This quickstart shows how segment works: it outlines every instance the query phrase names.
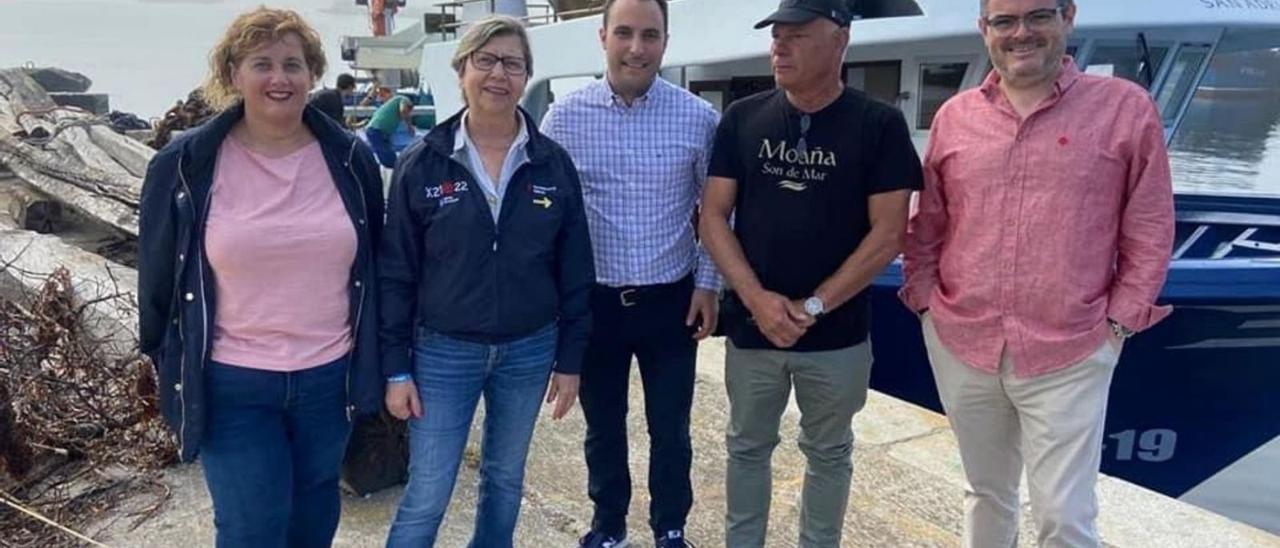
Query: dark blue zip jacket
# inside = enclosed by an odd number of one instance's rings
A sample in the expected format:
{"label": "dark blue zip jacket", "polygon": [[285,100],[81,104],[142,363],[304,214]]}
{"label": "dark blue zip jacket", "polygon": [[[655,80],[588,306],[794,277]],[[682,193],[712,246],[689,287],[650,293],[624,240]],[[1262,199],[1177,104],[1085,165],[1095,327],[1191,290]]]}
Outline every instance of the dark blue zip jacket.
{"label": "dark blue zip jacket", "polygon": [[[204,367],[208,360],[216,293],[204,246],[204,232],[218,149],[231,129],[244,116],[243,106],[235,106],[169,144],[154,156],[148,167],[141,194],[139,226],[139,290],[140,350],[155,363],[159,385],[159,406],[166,421],[177,434],[182,461],[194,460],[205,430]],[[375,249],[380,237],[384,207],[380,172],[369,148],[316,109],[308,106],[303,113],[304,122],[317,139],[357,235],[357,255],[351,269],[350,306],[354,345],[347,376],[348,416],[381,410],[385,381],[379,372],[377,333],[377,279]]]}
{"label": "dark blue zip jacket", "polygon": [[522,110],[529,136],[526,148],[529,161],[516,170],[506,188],[496,226],[485,195],[466,166],[453,159],[454,137],[462,112],[443,122],[402,154],[393,175],[380,257],[383,368],[387,376],[411,372],[411,348],[415,327],[422,327],[451,337],[486,344],[499,344],[522,338],[556,321],[559,328],[555,371],[574,375],[580,371],[590,329],[589,292],[595,281],[593,259],[578,173],[568,154],[557,144],[537,131],[537,124]]}

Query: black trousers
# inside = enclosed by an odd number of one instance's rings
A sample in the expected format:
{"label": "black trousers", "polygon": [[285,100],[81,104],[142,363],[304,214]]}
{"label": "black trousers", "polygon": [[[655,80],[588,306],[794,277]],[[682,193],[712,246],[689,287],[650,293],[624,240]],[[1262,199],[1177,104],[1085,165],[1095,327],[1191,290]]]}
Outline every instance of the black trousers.
{"label": "black trousers", "polygon": [[584,445],[588,472],[588,490],[595,507],[592,528],[615,536],[625,529],[632,488],[628,462],[627,422],[629,377],[633,355],[637,358],[644,389],[644,402],[650,442],[649,488],[651,499],[649,523],[655,533],[683,528],[692,503],[690,417],[695,376],[696,344],[692,337],[697,328],[684,326],[694,286],[691,276],[671,284],[628,288],[596,287],[592,296],[593,329],[581,377],[580,399],[588,427]]}

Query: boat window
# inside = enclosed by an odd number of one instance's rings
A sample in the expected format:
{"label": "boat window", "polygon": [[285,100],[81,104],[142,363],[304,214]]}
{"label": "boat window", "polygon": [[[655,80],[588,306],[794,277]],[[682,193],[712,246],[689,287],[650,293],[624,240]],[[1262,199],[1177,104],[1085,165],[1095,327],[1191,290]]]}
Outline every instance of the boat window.
{"label": "boat window", "polygon": [[1100,43],[1092,51],[1084,71],[1090,73],[1125,78],[1146,88],[1150,88],[1152,77],[1157,73],[1169,50],[1167,45],[1148,44],[1145,50],[1140,39],[1132,43]]}
{"label": "boat window", "polygon": [[716,111],[722,113],[726,107],[725,102],[727,96],[727,92],[720,90],[704,90],[697,95],[712,104]]}
{"label": "boat window", "polygon": [[901,91],[901,61],[878,61],[871,62],[845,63],[844,68],[844,81],[847,86],[860,90],[874,98],[891,105],[898,106],[899,98]]}
{"label": "boat window", "polygon": [[936,113],[946,101],[959,92],[969,65],[965,62],[948,62],[944,63],[921,63],[920,68],[920,106],[918,110],[917,129],[929,129]]}
{"label": "boat window", "polygon": [[559,97],[564,97],[598,79],[602,76],[575,76],[573,77],[565,77],[555,78],[548,81],[548,94],[547,101],[548,105],[554,103]]}
{"label": "boat window", "polygon": [[1226,33],[1215,51],[1208,67],[1174,133],[1170,147],[1170,159],[1177,191],[1186,193],[1237,194],[1256,196],[1280,196],[1280,36],[1268,31],[1235,29]]}
{"label": "boat window", "polygon": [[[923,11],[916,0],[859,0],[853,9],[858,19],[869,19],[923,15]],[[852,7],[856,2],[849,1]]]}
{"label": "boat window", "polygon": [[1158,94],[1157,101],[1160,110],[1166,127],[1172,126],[1180,113],[1187,99],[1200,72],[1201,67],[1209,52],[1208,47],[1187,45],[1179,49],[1175,60]]}
{"label": "boat window", "polygon": [[757,93],[774,89],[776,86],[773,76],[742,76],[740,77],[734,77],[730,79],[729,94],[725,104],[730,104],[737,100]]}
{"label": "boat window", "polygon": [[711,103],[718,112],[722,112],[728,106],[730,97],[732,90],[730,80],[716,80],[714,81],[694,81],[689,83],[689,91],[694,94]]}

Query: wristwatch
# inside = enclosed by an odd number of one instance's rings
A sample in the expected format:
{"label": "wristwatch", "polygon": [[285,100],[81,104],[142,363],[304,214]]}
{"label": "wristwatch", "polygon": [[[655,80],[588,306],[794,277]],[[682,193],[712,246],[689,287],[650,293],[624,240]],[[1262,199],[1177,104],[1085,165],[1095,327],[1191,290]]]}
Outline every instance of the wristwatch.
{"label": "wristwatch", "polygon": [[806,313],[815,318],[820,317],[826,313],[826,309],[825,304],[822,299],[815,295],[810,297],[804,301],[803,305]]}
{"label": "wristwatch", "polygon": [[1135,332],[1113,320],[1108,319],[1108,322],[1113,334],[1119,339],[1126,339],[1133,336]]}

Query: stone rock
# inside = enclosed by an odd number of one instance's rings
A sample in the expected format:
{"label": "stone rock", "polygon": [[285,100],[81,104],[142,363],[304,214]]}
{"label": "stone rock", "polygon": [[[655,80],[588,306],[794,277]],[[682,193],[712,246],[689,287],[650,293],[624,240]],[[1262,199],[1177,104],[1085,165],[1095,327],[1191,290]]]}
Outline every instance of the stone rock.
{"label": "stone rock", "polygon": [[27,70],[28,74],[47,92],[67,92],[82,93],[87,91],[92,85],[92,80],[83,74],[55,67],[45,67]]}

